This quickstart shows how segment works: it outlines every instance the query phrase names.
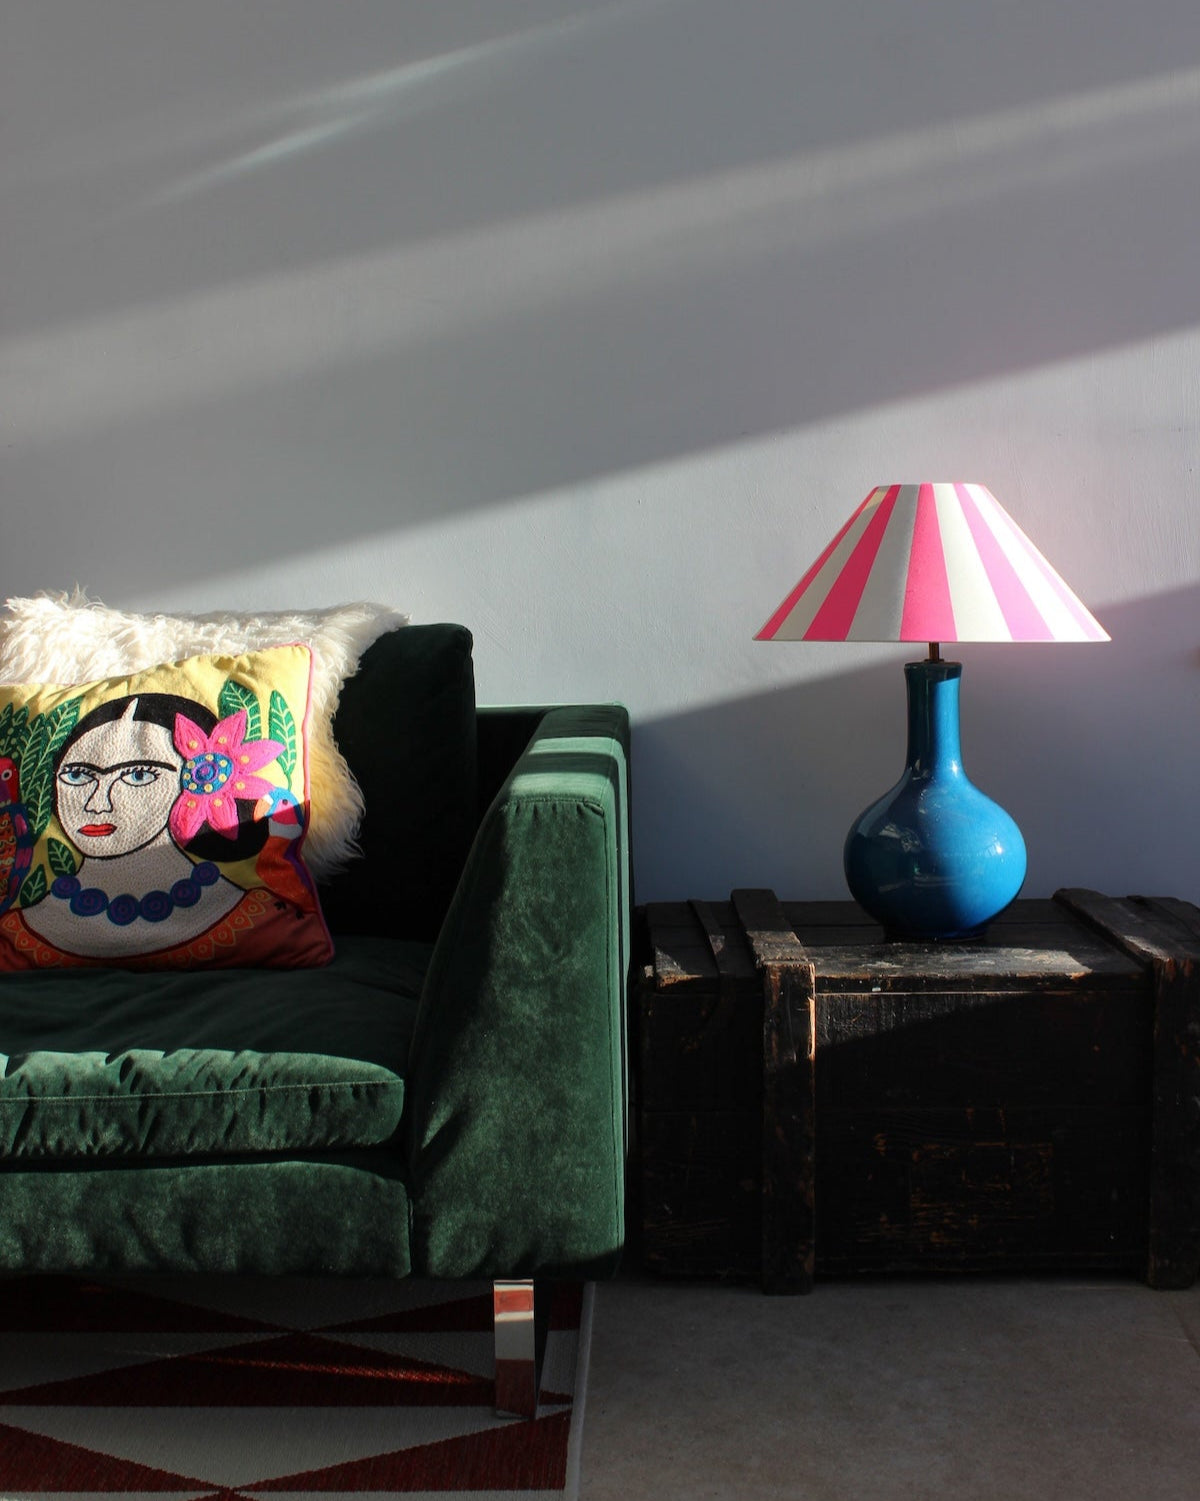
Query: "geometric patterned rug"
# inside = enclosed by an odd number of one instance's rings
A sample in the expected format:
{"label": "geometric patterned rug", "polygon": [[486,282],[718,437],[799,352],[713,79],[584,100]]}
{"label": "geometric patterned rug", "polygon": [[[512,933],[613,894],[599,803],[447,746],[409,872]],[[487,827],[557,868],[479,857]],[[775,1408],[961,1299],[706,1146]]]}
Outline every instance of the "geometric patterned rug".
{"label": "geometric patterned rug", "polygon": [[144,1279],[32,1276],[0,1279],[0,1498],[11,1501],[53,1496],[58,1501],[233,1501],[276,1496],[293,1501],[375,1501],[455,1496],[461,1500],[575,1497],[591,1311],[591,1285],[561,1283],[554,1288],[538,1416],[532,1420],[496,1418],[493,1409],[491,1284],[342,1279],[181,1277]]}

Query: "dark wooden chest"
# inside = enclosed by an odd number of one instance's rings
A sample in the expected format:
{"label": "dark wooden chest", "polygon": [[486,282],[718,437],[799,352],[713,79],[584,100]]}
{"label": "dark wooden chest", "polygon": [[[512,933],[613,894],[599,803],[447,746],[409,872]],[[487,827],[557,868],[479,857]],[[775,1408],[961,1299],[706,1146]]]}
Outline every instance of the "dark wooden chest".
{"label": "dark wooden chest", "polygon": [[729,902],[656,904],[641,910],[642,965],[635,1006],[642,1253],[647,1266],[668,1274],[759,1276],[769,1291],[807,1291],[814,1275],[897,1272],[1109,1269],[1135,1273],[1161,1288],[1189,1286],[1200,1271],[1200,909],[1178,900],[1111,899],[1083,890],[1014,904],[979,941],[956,944],[891,943],[852,902],[779,903],[769,891],[738,891]]}

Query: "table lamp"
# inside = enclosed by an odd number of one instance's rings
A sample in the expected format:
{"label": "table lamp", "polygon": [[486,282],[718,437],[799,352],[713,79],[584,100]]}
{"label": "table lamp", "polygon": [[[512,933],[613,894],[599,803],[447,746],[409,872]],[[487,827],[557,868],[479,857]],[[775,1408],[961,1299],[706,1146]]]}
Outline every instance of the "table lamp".
{"label": "table lamp", "polygon": [[1013,818],[972,784],[962,768],[959,727],[960,663],[942,660],[940,646],[944,642],[1108,641],[1105,631],[984,486],[957,482],[881,486],[872,491],[755,636],[757,640],[928,642],[928,659],[905,664],[908,713],[907,763],[898,783],[857,817],[845,841],[844,868],[851,894],[892,938],[941,940],[974,937],[1018,895],[1026,870],[1025,844]]}

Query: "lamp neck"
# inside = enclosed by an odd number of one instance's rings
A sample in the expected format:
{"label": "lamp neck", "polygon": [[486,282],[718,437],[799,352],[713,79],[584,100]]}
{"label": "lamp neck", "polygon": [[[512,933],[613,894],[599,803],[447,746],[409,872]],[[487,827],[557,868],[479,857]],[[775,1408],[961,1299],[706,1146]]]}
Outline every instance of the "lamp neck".
{"label": "lamp neck", "polygon": [[908,738],[907,753],[908,775],[918,778],[927,778],[938,774],[954,775],[962,772],[959,720],[959,684],[962,663],[927,660],[905,664],[908,707]]}

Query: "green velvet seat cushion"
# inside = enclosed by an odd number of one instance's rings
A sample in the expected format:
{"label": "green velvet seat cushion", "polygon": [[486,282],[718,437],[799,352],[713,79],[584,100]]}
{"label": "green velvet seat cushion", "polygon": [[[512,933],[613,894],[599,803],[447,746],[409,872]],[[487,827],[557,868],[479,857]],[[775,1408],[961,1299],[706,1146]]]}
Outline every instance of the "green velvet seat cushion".
{"label": "green velvet seat cushion", "polygon": [[0,1171],[0,1272],[228,1273],[242,1275],[346,1275],[366,1277],[404,1277],[410,1273],[409,1204],[402,1163],[392,1149],[378,1148],[353,1153],[261,1158],[158,1160],[105,1159],[94,1164],[10,1167]]}
{"label": "green velvet seat cushion", "polygon": [[8,979],[0,989],[0,1030],[7,1052],[0,1081],[0,1165],[56,1161],[334,1152],[389,1144],[399,1128],[404,1102],[404,1077],[417,1002],[430,951],[427,945],[369,937],[345,937],[327,967],[288,971],[223,970],[218,984],[204,972],[156,972],[132,979],[121,971],[33,973]]}

